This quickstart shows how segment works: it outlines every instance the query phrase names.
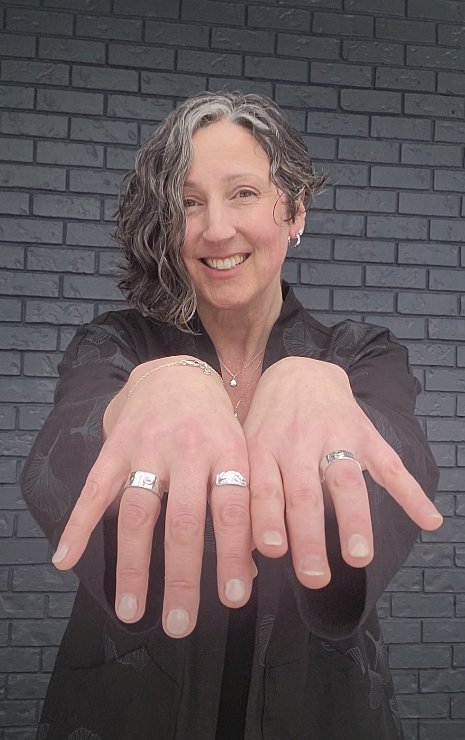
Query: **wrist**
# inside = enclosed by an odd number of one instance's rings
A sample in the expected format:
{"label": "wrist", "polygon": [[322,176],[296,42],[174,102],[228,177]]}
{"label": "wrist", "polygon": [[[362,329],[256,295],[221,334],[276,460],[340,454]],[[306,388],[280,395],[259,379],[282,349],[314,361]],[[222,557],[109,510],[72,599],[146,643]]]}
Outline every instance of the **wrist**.
{"label": "wrist", "polygon": [[269,368],[270,370],[279,366],[285,367],[288,372],[302,369],[311,374],[318,375],[322,374],[327,377],[329,374],[337,380],[348,382],[348,374],[341,366],[331,361],[298,356],[289,356],[280,360]]}
{"label": "wrist", "polygon": [[103,439],[105,440],[111,432],[127,400],[132,389],[139,385],[139,381],[151,371],[164,363],[173,362],[180,360],[195,360],[196,358],[186,355],[179,355],[159,358],[137,365],[131,372],[124,386],[114,398],[110,402],[107,406],[103,418]]}
{"label": "wrist", "polygon": [[141,384],[153,377],[158,372],[162,373],[171,368],[184,368],[190,370],[199,370],[206,375],[211,375],[223,383],[221,376],[207,363],[192,356],[183,355],[161,358],[138,366],[131,374],[125,387],[126,391],[126,399],[128,399],[137,391]]}

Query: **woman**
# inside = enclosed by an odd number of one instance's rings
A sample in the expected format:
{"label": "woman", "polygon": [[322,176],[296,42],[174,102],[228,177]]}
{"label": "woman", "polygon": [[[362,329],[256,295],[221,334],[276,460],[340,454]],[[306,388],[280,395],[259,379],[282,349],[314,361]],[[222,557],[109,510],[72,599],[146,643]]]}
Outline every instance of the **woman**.
{"label": "woman", "polygon": [[346,321],[329,329],[314,321],[279,278],[288,245],[297,244],[304,229],[306,210],[324,179],[315,173],[302,139],[271,100],[254,95],[204,93],[186,101],[158,128],[140,152],[120,208],[117,234],[127,258],[123,285],[134,309],[106,314],[79,331],[64,356],[54,409],[31,452],[22,481],[26,500],[56,549],[54,561],[59,569],[75,568],[82,581],[46,699],[40,733],[49,740],[70,738],[212,740],[311,740],[388,740],[402,736],[374,604],[406,557],[420,527],[435,529],[442,519],[430,501],[436,487],[436,468],[413,413],[417,384],[408,368],[406,353],[383,329]]}

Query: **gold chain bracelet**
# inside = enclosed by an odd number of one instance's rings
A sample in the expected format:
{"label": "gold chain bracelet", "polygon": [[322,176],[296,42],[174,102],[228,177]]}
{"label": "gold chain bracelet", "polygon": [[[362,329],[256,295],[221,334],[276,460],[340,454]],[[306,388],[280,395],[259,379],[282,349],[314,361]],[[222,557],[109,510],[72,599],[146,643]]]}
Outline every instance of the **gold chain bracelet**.
{"label": "gold chain bracelet", "polygon": [[180,360],[163,364],[151,369],[141,376],[132,386],[128,392],[127,399],[131,396],[141,382],[149,376],[164,368],[176,366],[181,366],[194,367],[202,369],[203,373],[210,376],[212,373],[217,376],[223,384],[223,379],[211,366],[204,362],[197,360]]}

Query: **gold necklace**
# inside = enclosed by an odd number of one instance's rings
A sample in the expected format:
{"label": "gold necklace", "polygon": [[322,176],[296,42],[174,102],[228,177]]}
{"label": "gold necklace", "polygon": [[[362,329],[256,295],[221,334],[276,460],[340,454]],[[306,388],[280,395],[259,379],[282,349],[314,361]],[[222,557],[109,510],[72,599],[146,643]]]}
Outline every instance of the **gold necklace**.
{"label": "gold necklace", "polygon": [[231,387],[235,387],[238,385],[237,378],[243,371],[247,370],[258,357],[264,352],[265,348],[262,348],[251,360],[238,371],[234,373],[226,366],[222,360],[218,357],[220,364],[227,372],[231,377],[229,383]]}
{"label": "gold necklace", "polygon": [[238,415],[237,412],[239,406],[245,397],[256,375],[258,370],[261,366],[263,360],[260,360],[247,384],[243,393],[233,408],[234,410],[234,416],[237,418]]}

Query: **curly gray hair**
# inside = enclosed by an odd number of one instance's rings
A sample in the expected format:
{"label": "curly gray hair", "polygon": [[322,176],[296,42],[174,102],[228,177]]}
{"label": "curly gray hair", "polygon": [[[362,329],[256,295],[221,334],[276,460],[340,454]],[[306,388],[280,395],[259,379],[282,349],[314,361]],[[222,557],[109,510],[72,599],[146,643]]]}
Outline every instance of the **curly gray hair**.
{"label": "curly gray hair", "polygon": [[213,93],[204,92],[188,99],[171,113],[149,138],[137,154],[134,172],[129,174],[119,207],[116,237],[122,245],[125,259],[124,265],[125,275],[119,284],[131,304],[145,315],[176,326],[184,331],[191,332],[189,324],[196,310],[196,295],[182,259],[182,248],[186,226],[185,208],[183,202],[183,187],[193,156],[192,138],[196,130],[222,119],[226,119],[247,129],[261,146],[269,158],[271,180],[283,193],[288,203],[290,219],[295,220],[299,201],[308,209],[315,193],[322,189],[326,175],[316,172],[302,137],[290,124],[278,106],[266,96],[236,92]]}

